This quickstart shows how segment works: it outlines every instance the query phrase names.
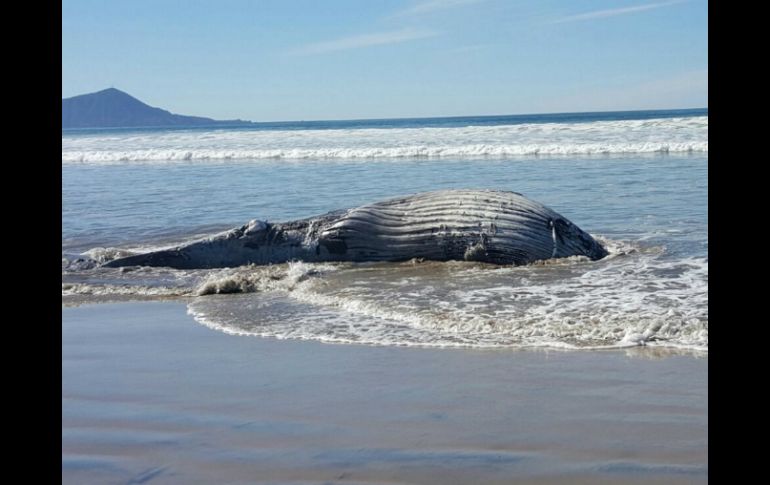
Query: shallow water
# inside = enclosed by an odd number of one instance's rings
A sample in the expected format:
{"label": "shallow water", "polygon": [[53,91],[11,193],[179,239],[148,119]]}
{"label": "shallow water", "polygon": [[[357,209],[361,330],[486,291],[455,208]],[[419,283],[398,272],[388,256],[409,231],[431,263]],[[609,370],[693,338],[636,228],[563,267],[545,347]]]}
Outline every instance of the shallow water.
{"label": "shallow water", "polygon": [[[387,345],[469,346],[473,347],[530,346],[581,348],[646,345],[702,350],[708,349],[708,186],[707,115],[685,118],[503,125],[468,127],[414,127],[232,131],[210,130],[63,134],[62,175],[63,265],[85,252],[94,259],[109,260],[122,251],[140,251],[169,245],[243,224],[250,219],[289,220],[355,206],[398,195],[447,188],[490,188],[516,191],[555,210],[608,245],[612,256],[596,262],[569,260],[515,268],[461,262],[376,264],[291,264],[206,271],[181,271],[158,268],[63,270],[62,294],[64,303],[139,298],[186,298],[191,313],[202,323],[229,333]],[[691,143],[699,150],[625,153],[513,156],[505,154],[504,146],[624,143],[668,145]],[[317,151],[302,158],[202,159],[198,157],[140,157],[146,150],[182,150],[203,144],[229,150],[236,144],[246,151],[284,149],[293,141],[297,148]],[[437,156],[395,156],[387,151],[396,146],[471,146],[474,141],[498,148],[495,156],[444,150]],[[321,151],[375,149],[367,158],[321,157]],[[112,155],[133,150],[131,157]],[[74,157],[75,150],[92,155]]]}

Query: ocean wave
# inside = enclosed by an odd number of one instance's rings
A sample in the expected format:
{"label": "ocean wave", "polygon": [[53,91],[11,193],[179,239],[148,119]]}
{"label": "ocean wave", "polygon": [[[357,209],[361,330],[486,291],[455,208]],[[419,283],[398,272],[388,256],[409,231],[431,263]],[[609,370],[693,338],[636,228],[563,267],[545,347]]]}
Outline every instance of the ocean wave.
{"label": "ocean wave", "polygon": [[[136,299],[159,298],[165,299],[175,297],[184,297],[193,295],[188,287],[177,287],[146,285],[118,284],[90,283],[72,283],[62,282],[62,297],[81,296],[108,297],[113,296],[132,297],[128,299]],[[95,301],[99,301],[98,297]]]}
{"label": "ocean wave", "polygon": [[602,121],[583,123],[550,123],[486,126],[410,128],[314,130],[278,130],[260,131],[238,130],[214,130],[206,132],[163,132],[68,135],[62,137],[62,163],[181,162],[218,160],[323,159],[440,158],[460,157],[465,158],[501,157],[665,153],[708,153],[708,116],[697,117],[644,120]]}
{"label": "ocean wave", "polygon": [[[110,301],[116,299],[188,299],[190,312],[200,323],[230,334],[280,338],[308,339],[331,343],[443,347],[536,347],[566,349],[628,348],[642,346],[708,351],[708,257],[672,257],[664,247],[637,241],[614,240],[595,235],[608,248],[609,256],[597,262],[576,256],[520,266],[504,266],[458,261],[439,262],[415,260],[398,263],[292,263],[207,270],[174,270],[166,268],[99,268],[66,272],[62,287],[63,301]],[[109,259],[117,250],[99,248],[88,252],[92,258]]]}
{"label": "ocean wave", "polygon": [[196,299],[189,304],[189,312],[203,325],[236,335],[317,340],[330,343],[442,347],[537,347],[567,349],[606,349],[644,346],[708,351],[708,258],[667,259],[663,247],[640,248],[628,243],[617,243],[611,249],[611,257],[599,262],[571,259],[519,267],[498,267],[460,262],[435,262],[337,266],[337,270],[322,277],[296,280],[264,294]]}
{"label": "ocean wave", "polygon": [[653,153],[685,153],[708,152],[708,142],[694,142],[690,143],[657,143],[542,145],[531,144],[525,145],[483,145],[384,147],[360,148],[272,149],[214,150],[210,149],[188,150],[154,150],[71,152],[62,154],[62,161],[66,163],[100,163],[146,161],[153,162],[172,161],[248,160],[283,159],[297,160],[310,159],[359,159],[404,158],[501,157],[515,156],[636,154]]}
{"label": "ocean wave", "polygon": [[298,261],[288,263],[284,265],[272,265],[264,267],[250,266],[233,269],[227,269],[213,272],[197,287],[194,293],[198,296],[217,294],[248,293],[271,291],[291,291],[300,283],[312,277],[320,276],[325,273],[336,269],[332,264],[310,264]]}

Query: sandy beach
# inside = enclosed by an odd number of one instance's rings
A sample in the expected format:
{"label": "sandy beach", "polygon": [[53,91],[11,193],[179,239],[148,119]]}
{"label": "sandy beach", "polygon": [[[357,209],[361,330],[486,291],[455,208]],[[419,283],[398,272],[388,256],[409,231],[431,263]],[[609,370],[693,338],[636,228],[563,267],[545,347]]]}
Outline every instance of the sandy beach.
{"label": "sandy beach", "polygon": [[134,302],[62,308],[62,483],[97,483],[419,483],[423,484],[500,483],[706,483],[708,479],[708,355],[678,354],[641,348],[627,351],[537,351],[438,349],[323,344],[316,342],[232,336],[198,325],[180,302]]}
{"label": "sandy beach", "polygon": [[[61,115],[61,178],[61,204],[62,484],[449,485],[708,484],[709,226],[708,1],[564,2],[469,0],[401,0],[393,2],[100,2],[65,0],[55,14],[61,17],[60,91],[45,116]],[[24,145],[29,165],[38,147]]]}

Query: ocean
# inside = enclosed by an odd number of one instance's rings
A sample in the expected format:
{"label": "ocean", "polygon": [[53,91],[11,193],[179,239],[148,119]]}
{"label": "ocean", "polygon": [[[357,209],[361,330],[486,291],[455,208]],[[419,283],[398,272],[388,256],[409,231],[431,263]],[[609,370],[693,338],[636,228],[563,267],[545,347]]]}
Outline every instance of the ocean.
{"label": "ocean", "polygon": [[[134,300],[180,300],[199,323],[230,334],[351,344],[442,347],[595,349],[649,346],[701,353],[708,351],[708,110],[691,110],[411,119],[264,123],[232,128],[71,130],[62,132],[62,302],[66,305]],[[513,190],[551,207],[605,244],[611,256],[595,262],[569,259],[516,267],[461,262],[343,263],[312,264],[297,262],[279,265],[208,270],[175,270],[159,268],[113,269],[71,264],[81,258],[104,262],[115,257],[175,245],[241,225],[252,219],[280,221],[302,218],[411,193],[452,188]]]}

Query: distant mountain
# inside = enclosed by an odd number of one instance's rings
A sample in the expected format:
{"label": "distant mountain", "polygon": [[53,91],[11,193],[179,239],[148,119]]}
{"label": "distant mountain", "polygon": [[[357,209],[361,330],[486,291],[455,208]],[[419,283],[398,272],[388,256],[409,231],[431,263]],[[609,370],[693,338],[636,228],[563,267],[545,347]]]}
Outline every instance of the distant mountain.
{"label": "distant mountain", "polygon": [[226,124],[247,125],[252,123],[248,121],[236,120],[217,121],[210,118],[178,115],[162,109],[150,106],[124,92],[114,88],[110,88],[98,92],[62,99],[62,129],[75,128],[143,127],[176,127]]}

